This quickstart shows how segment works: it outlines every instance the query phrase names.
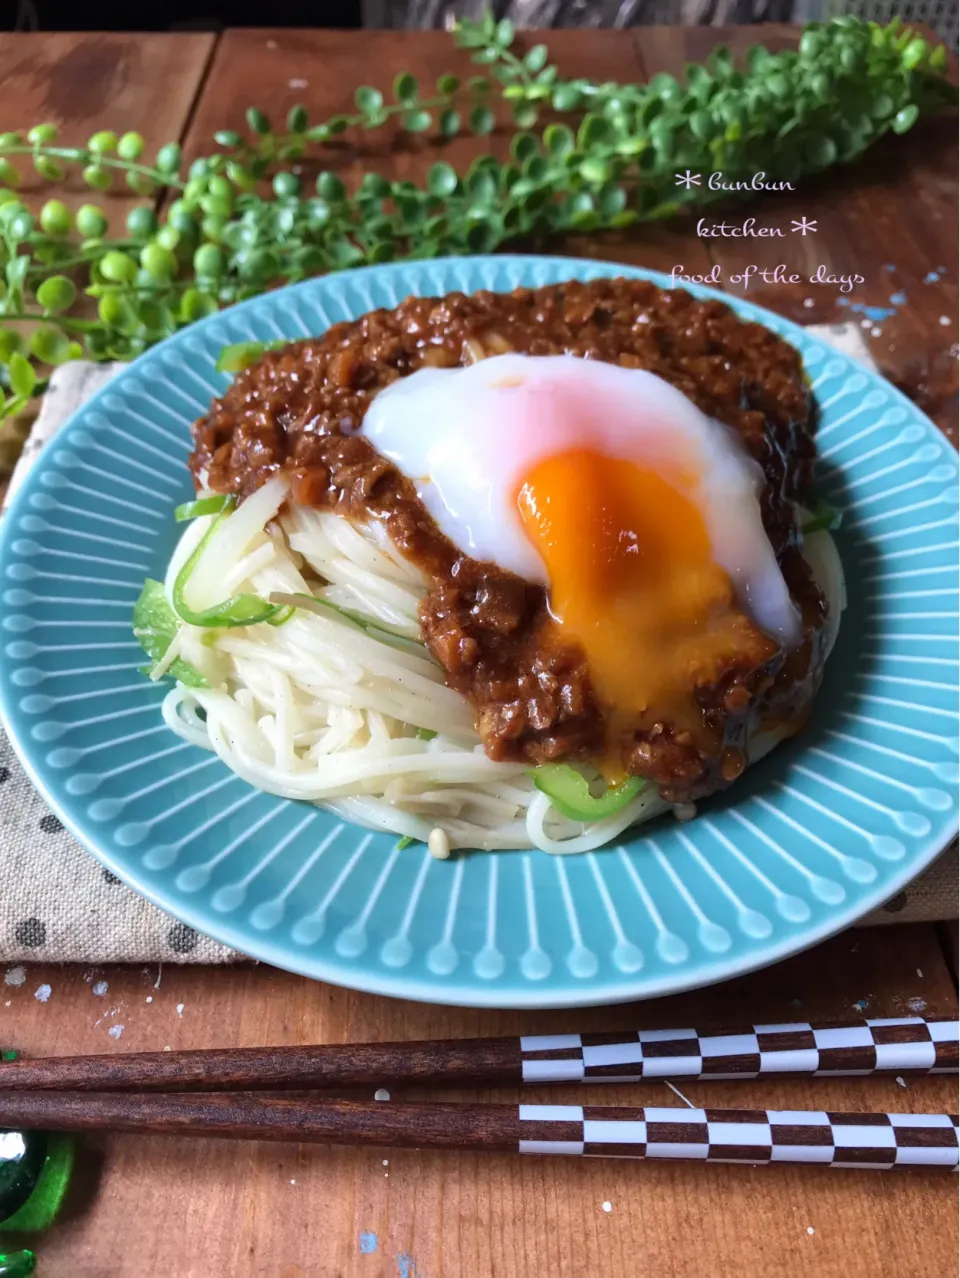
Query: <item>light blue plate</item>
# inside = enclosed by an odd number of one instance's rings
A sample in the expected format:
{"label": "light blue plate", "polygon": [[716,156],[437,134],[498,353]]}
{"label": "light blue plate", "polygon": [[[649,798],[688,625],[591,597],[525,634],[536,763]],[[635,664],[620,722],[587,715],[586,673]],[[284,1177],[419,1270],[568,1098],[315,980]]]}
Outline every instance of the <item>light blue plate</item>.
{"label": "light blue plate", "polygon": [[398,852],[395,839],[340,823],[322,810],[256,792],[212,756],[175,738],[159,719],[163,691],[136,673],[143,659],[128,624],[144,575],[161,576],[177,534],[171,508],[193,492],[186,466],[190,424],[227,383],[213,368],[222,345],[240,340],[302,337],[405,297],[623,275],[670,283],[655,273],[588,261],[506,256],[377,267],[312,281],[258,298],[196,325],[143,356],[84,406],[39,459],[3,522],[0,556],[2,603],[0,704],[15,745],[34,782],[73,833],[117,875],[184,922],[255,957],[299,973],[371,991],[442,1003],[528,1007],[598,1004],[658,995],[727,978],[810,946],[890,898],[946,845],[957,830],[958,519],[956,455],[932,424],[892,387],[774,314],[702,288],[781,334],[801,351],[820,405],[821,493],[847,510],[839,544],[851,600],[810,725],[684,826],[666,820],[606,851],[566,858],[526,852],[464,855],[438,863],[419,844]]}

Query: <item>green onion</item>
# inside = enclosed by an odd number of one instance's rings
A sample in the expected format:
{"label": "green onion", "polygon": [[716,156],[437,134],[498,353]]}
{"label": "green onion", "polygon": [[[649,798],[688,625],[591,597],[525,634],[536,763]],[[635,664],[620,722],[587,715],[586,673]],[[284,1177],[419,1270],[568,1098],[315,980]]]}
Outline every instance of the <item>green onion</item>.
{"label": "green onion", "polygon": [[339,615],[353,627],[362,631],[370,637],[401,650],[412,651],[421,656],[425,648],[423,644],[384,625],[374,621],[358,611],[338,605],[328,600],[300,592],[289,593],[275,592],[270,598],[273,603],[298,607],[322,616],[326,611],[331,611]]}
{"label": "green onion", "polygon": [[[147,578],[134,608],[132,618],[133,633],[151,660],[151,665],[141,668],[141,672],[150,676],[167,651],[179,628],[179,621],[168,603],[162,582]],[[168,667],[166,674],[189,687],[209,687],[207,679],[187,661],[177,658]]]}
{"label": "green onion", "polygon": [[608,788],[605,794],[599,797],[591,795],[587,779],[571,765],[561,764],[543,764],[531,772],[536,788],[548,796],[561,814],[575,821],[596,821],[616,814],[644,788],[646,783],[642,778],[630,777],[616,787]]}
{"label": "green onion", "polygon": [[822,500],[816,500],[810,508],[810,518],[802,524],[801,531],[804,536],[821,531],[835,531],[841,526],[843,514],[841,510]]}
{"label": "green onion", "polygon": [[267,624],[275,627],[279,627],[285,624],[292,619],[295,614],[296,610],[294,606],[282,607],[276,615],[267,619]]}
{"label": "green onion", "polygon": [[411,652],[417,655],[423,655],[425,646],[421,641],[415,640],[394,630],[386,625],[373,621],[356,611],[332,605],[347,619],[353,622],[366,632],[369,636],[399,650]]}
{"label": "green onion", "polygon": [[186,585],[210,539],[230,513],[224,509],[216,517],[176,577],[172,593],[173,605],[181,619],[195,626],[233,628],[268,622],[282,614],[284,609],[252,594],[235,595],[221,603],[204,610],[195,610],[187,604],[184,597]]}
{"label": "green onion", "polygon": [[411,845],[416,841],[410,836],[403,836],[398,842],[396,846],[398,850],[402,850]]}
{"label": "green onion", "polygon": [[226,373],[234,373],[242,371],[256,363],[267,351],[281,349],[290,343],[287,339],[262,342],[241,342],[226,346],[221,350],[216,363],[216,371]]}
{"label": "green onion", "polygon": [[426,728],[420,727],[416,729],[415,738],[424,741],[428,741],[437,737],[438,733]]}
{"label": "green onion", "polygon": [[177,522],[184,522],[199,517],[231,510],[235,507],[236,501],[235,496],[224,494],[216,494],[179,505],[174,510],[174,517]]}

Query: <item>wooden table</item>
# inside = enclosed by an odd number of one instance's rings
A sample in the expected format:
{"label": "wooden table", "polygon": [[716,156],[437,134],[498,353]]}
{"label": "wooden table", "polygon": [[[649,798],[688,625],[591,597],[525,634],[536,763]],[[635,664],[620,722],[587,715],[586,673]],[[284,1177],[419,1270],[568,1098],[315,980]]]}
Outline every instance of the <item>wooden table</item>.
{"label": "wooden table", "polygon": [[[281,1146],[117,1137],[87,1141],[70,1206],[52,1233],[39,1241],[42,1278],[340,1278],[504,1278],[564,1275],[753,1276],[955,1275],[957,1265],[956,1178],[942,1175],[675,1165]],[[230,969],[29,967],[25,984],[0,993],[0,1042],[31,1054],[402,1038],[804,1019],[956,1012],[956,926],[919,925],[851,932],[765,972],[717,988],[631,1007],[534,1014],[456,1011],[360,995],[249,964]],[[748,295],[804,322],[861,318],[876,361],[950,431],[956,423],[956,125],[949,121],[882,145],[856,166],[788,193],[762,197],[748,212],[782,228],[804,216],[818,223],[817,235],[746,241],[698,239],[691,224],[649,227],[627,237],[583,237],[550,246],[558,251],[703,274],[717,264],[725,278],[752,263],[812,274],[818,265],[866,279],[846,301],[894,312],[884,316],[838,304],[836,288],[751,285]],[[76,142],[100,128],[138,129],[154,144],[180,137],[188,153],[205,153],[214,128],[241,127],[244,108],[254,102],[278,119],[299,100],[319,119],[349,106],[356,84],[388,85],[405,68],[427,81],[469,65],[442,34],[230,31],[222,35],[0,35],[0,105],[5,129],[56,119]],[[741,52],[759,33],[747,28],[550,33],[549,45],[564,74],[636,81],[701,58],[718,39]],[[953,1079],[864,1079],[689,1085],[681,1090],[695,1104],[933,1111],[956,1106]],[[334,161],[349,180],[365,169],[418,177],[435,156],[426,144],[400,148],[389,138],[373,147],[347,146]],[[682,1104],[662,1083],[639,1089],[609,1088],[602,1100]],[[760,33],[768,47],[795,43],[796,31],[773,25]],[[465,164],[480,144],[463,138],[448,148],[452,163]],[[579,1100],[576,1088],[526,1093],[527,1099]],[[127,201],[118,195],[108,202],[119,220]],[[47,1003],[33,996],[42,983],[52,987]],[[503,154],[506,138],[496,134],[488,143]]]}

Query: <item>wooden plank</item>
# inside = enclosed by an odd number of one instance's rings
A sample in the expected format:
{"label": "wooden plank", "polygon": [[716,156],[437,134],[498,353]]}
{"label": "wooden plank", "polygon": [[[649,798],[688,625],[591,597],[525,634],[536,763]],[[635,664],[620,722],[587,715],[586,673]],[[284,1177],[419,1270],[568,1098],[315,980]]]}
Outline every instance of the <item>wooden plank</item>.
{"label": "wooden plank", "polygon": [[[484,70],[473,65],[466,53],[455,49],[447,33],[369,31],[360,39],[350,32],[231,30],[221,38],[203,97],[187,138],[188,154],[207,154],[212,133],[219,128],[244,128],[244,112],[249,105],[259,105],[279,126],[291,106],[302,101],[317,122],[338,113],[354,111],[354,87],[367,82],[381,89],[389,101],[391,84],[398,72],[409,71],[419,78],[425,96],[441,73],[452,72],[464,78]],[[476,155],[490,151],[502,160],[508,156],[510,135],[503,112],[495,134],[478,138],[466,133],[447,143],[402,134],[390,125],[370,137],[348,134],[302,167],[309,178],[322,166],[340,172],[352,186],[367,169],[398,179],[423,180],[429,165],[442,156],[463,173]],[[631,37],[620,31],[583,32],[561,29],[544,35],[563,76],[632,82],[641,78],[641,69]],[[628,235],[586,235],[553,240],[537,246],[540,251],[624,261],[667,271],[679,260],[675,231],[651,225]],[[693,269],[709,269],[707,253],[685,233],[686,259]]]}
{"label": "wooden plank", "polygon": [[956,986],[958,979],[958,952],[960,952],[960,925],[957,920],[948,920],[937,926],[946,962],[951,972]]}
{"label": "wooden plank", "polygon": [[[86,1139],[74,1206],[39,1246],[46,1278],[128,1278],[175,1269],[185,1278],[227,1275],[278,1278],[370,1277],[469,1278],[495,1274],[548,1278],[563,1273],[696,1275],[706,1267],[711,1276],[814,1272],[821,1278],[897,1277],[917,1267],[938,1278],[953,1272],[957,1245],[953,1178],[922,1174],[636,1164],[614,1160],[572,1160],[218,1142],[165,1138],[105,1137]],[[848,933],[775,967],[711,989],[637,1005],[539,1013],[447,1009],[343,991],[258,965],[219,971],[182,967],[144,968],[81,969],[30,965],[23,984],[0,986],[0,1042],[31,1054],[428,1037],[792,1020],[955,1011],[956,994],[932,925],[882,930]],[[691,1103],[747,1106],[939,1111],[955,1106],[955,1079],[926,1077],[901,1087],[893,1078],[826,1079],[680,1085]],[[591,1089],[597,1103],[683,1104],[663,1083]],[[573,1086],[523,1092],[530,1102],[582,1103],[585,1093]],[[377,1235],[376,1252],[361,1251],[361,1234]],[[459,1092],[451,1098],[484,1100],[490,1094]],[[497,1099],[518,1100],[521,1092],[501,1091]],[[46,1003],[35,996],[44,984],[51,986]]]}
{"label": "wooden plank", "polygon": [[[151,149],[181,138],[217,37],[211,34],[126,34],[81,32],[0,34],[0,91],[5,129],[22,130],[46,121],[60,125],[62,141],[69,146],[84,143],[96,130],[139,131]],[[39,181],[24,163],[24,192],[33,205],[54,194],[75,206],[88,201],[102,205],[118,228],[130,207],[139,200],[120,181],[111,193],[90,192],[73,169],[66,183],[54,186]]]}
{"label": "wooden plank", "polygon": [[217,37],[211,34],[130,34],[81,32],[77,33],[0,33],[0,69],[5,127],[21,130],[48,120],[59,124],[66,144],[78,144],[99,128],[148,130],[156,145],[179,137]]}
{"label": "wooden plank", "polygon": [[[354,89],[363,83],[378,87],[391,102],[394,76],[407,70],[419,79],[424,98],[433,94],[437,77],[452,71],[464,80],[485,70],[473,64],[467,52],[455,48],[450,34],[433,31],[366,31],[360,39],[354,32],[326,30],[231,30],[222,35],[186,145],[190,153],[203,152],[216,128],[245,128],[244,113],[249,105],[259,105],[280,128],[290,106],[303,103],[316,123],[339,113],[355,114]],[[431,134],[410,136],[391,123],[369,134],[357,129],[312,154],[322,157],[322,166],[341,172],[345,179],[357,179],[369,168],[397,179],[421,180],[440,152],[458,169],[465,169],[475,155],[489,151],[505,159],[509,148],[508,115],[500,113],[497,130],[490,137],[475,137],[465,130],[453,141],[435,140]],[[584,42],[581,33],[568,30],[548,33],[551,57],[559,63],[563,75],[634,79],[640,69],[631,42],[613,31],[595,32]]]}
{"label": "wooden plank", "polygon": [[[181,138],[217,37],[209,34],[23,33],[0,33],[0,102],[5,130],[24,132],[37,123],[52,122],[61,127],[61,140],[68,145],[82,144],[97,130],[139,131],[145,138],[151,155],[164,143]],[[89,201],[104,209],[112,232],[123,235],[125,220],[131,208],[142,201],[118,178],[110,192],[92,191],[84,185],[75,165],[62,183],[45,183],[34,173],[27,156],[18,161],[24,180],[21,196],[36,212],[48,198],[57,197],[74,210]],[[14,423],[8,420],[2,429],[5,438],[24,438],[37,401]],[[7,476],[2,472],[15,455],[9,450],[0,467],[0,500],[6,490]],[[90,299],[79,314],[95,313]]]}
{"label": "wooden plank", "polygon": [[[769,236],[704,238],[711,260],[719,265],[724,289],[776,310],[801,323],[854,321],[860,323],[880,370],[914,399],[956,443],[957,414],[957,240],[956,235],[957,155],[955,122],[947,118],[922,124],[906,138],[886,137],[853,166],[832,170],[800,184],[795,191],[765,193],[750,201],[710,209],[703,219],[705,235],[722,223],[740,230],[746,218],[756,219],[754,228],[780,233]],[[748,46],[760,42],[773,50],[795,45],[798,29],[778,25],[715,29],[639,28],[635,35],[646,72],[682,73],[684,62],[703,59],[714,41],[726,43],[741,64]],[[751,266],[799,277],[799,283],[764,283],[758,273],[747,283],[733,279]],[[863,276],[863,283],[810,283],[819,270],[836,278]],[[794,228],[804,218],[817,226],[809,233]],[[697,217],[691,219],[690,235],[697,234]],[[777,178],[772,164],[768,179]]]}

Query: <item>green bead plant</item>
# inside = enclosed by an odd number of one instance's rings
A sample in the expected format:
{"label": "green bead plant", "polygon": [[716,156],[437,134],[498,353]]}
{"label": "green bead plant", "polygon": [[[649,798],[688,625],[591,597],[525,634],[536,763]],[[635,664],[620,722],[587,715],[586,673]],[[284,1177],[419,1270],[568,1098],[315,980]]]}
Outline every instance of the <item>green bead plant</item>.
{"label": "green bead plant", "polygon": [[[447,73],[427,92],[409,72],[395,78],[389,100],[377,87],[361,86],[354,94],[356,111],[312,124],[304,107],[295,106],[281,131],[256,107],[246,112],[247,134],[224,130],[214,135],[218,151],[185,167],[178,143],[167,143],[149,160],[140,134],[99,131],[82,147],[61,146],[51,123],[0,137],[0,417],[18,414],[43,389],[48,368],[74,358],[128,360],[188,323],[279,284],[363,264],[493,251],[511,239],[604,230],[664,218],[730,195],[702,185],[677,186],[676,173],[722,171],[726,185],[764,170],[770,179],[793,182],[855,158],[887,132],[904,133],[921,117],[956,101],[956,93],[943,74],[946,53],[893,22],[885,27],[848,17],[806,27],[797,51],[749,50],[744,71],[735,69],[729,51],[718,46],[704,64],[689,64],[681,78],[659,73],[644,85],[561,78],[543,43],[515,53],[513,24],[488,18],[458,24],[453,37],[483,72],[463,82]],[[513,130],[506,162],[481,154],[463,173],[441,158],[430,167],[423,185],[368,172],[351,191],[334,172],[324,171],[304,190],[297,164],[353,129],[371,133],[393,120],[411,134],[490,134],[501,104],[512,114]],[[109,237],[106,215],[92,203],[72,212],[54,197],[34,216],[16,193],[25,164],[54,184],[76,168],[92,191],[109,191],[118,180],[148,200],[127,215],[125,236]]]}

